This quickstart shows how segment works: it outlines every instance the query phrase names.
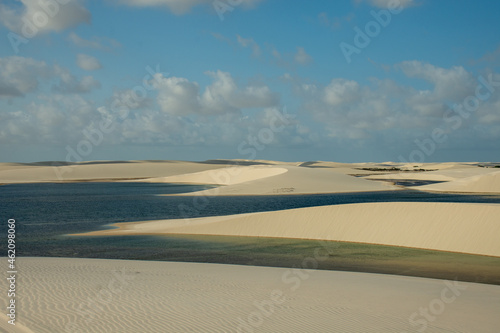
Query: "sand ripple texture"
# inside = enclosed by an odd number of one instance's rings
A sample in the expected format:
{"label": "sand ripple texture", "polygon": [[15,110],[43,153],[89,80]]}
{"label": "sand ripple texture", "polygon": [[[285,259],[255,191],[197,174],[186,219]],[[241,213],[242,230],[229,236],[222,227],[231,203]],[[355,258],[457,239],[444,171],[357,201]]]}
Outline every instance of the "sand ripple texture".
{"label": "sand ripple texture", "polygon": [[[75,332],[264,332],[416,332],[426,324],[426,332],[498,332],[500,321],[498,314],[500,302],[500,286],[460,282],[459,295],[447,303],[440,301],[447,285],[441,280],[375,274],[262,267],[210,264],[62,258],[18,258],[17,326],[7,325],[5,317],[0,324],[0,331],[42,333]],[[428,320],[418,313],[421,308],[431,312]],[[7,297],[2,297],[0,306],[5,310]],[[454,295],[451,289],[444,293],[448,300]],[[6,291],[7,281],[2,278],[1,289]]]}

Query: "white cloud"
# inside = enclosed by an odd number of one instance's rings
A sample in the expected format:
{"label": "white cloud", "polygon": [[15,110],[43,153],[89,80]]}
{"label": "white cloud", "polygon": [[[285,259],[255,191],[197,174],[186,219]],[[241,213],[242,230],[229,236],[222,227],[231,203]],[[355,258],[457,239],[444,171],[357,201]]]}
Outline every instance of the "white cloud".
{"label": "white cloud", "polygon": [[305,65],[311,62],[312,61],[312,57],[308,54],[306,52],[304,48],[302,47],[298,47],[297,50],[297,52],[294,57],[295,62],[301,65]]}
{"label": "white cloud", "polygon": [[54,91],[62,93],[81,93],[88,92],[96,88],[100,87],[100,83],[91,76],[87,76],[80,79],[76,77],[67,69],[57,66],[49,66],[44,62],[29,58],[14,56],[10,57],[0,58],[0,98],[8,98],[19,97],[39,90],[42,85],[48,85],[55,80],[59,82],[53,86]]}
{"label": "white cloud", "polygon": [[132,89],[126,89],[124,90],[115,90],[111,99],[113,101],[120,101],[122,105],[125,105],[129,109],[135,110],[142,109],[149,107],[153,104],[151,96],[148,96],[148,94],[141,93]]}
{"label": "white cloud", "polygon": [[211,35],[215,38],[220,41],[227,42],[225,43],[231,44],[231,40],[223,35],[219,33],[213,32],[211,32]]}
{"label": "white cloud", "polygon": [[198,83],[190,81],[184,78],[172,77],[166,78],[158,74],[155,78],[155,87],[158,91],[157,101],[162,110],[169,114],[177,115],[200,114],[221,114],[234,112],[246,108],[258,108],[278,105],[278,97],[266,86],[260,86],[250,85],[242,88],[238,87],[236,83],[230,74],[222,71],[205,73],[213,78],[213,82],[201,94]]}
{"label": "white cloud", "polygon": [[396,0],[398,1],[390,0],[355,0],[356,3],[366,2],[372,6],[379,8],[388,8],[394,4],[403,8],[407,8],[409,7],[416,6],[417,2],[414,0]]}
{"label": "white cloud", "polygon": [[340,105],[354,102],[356,99],[360,98],[361,93],[359,84],[355,81],[353,81],[342,79],[333,79],[329,85],[324,88],[324,93],[323,100],[327,105],[334,106],[340,106]]}
{"label": "white cloud", "polygon": [[295,52],[286,52],[282,54],[277,50],[275,46],[271,46],[270,51],[273,58],[272,62],[276,65],[283,67],[295,67],[298,65],[306,65],[312,62],[313,58],[307,53],[303,47],[298,46]]}
{"label": "white cloud", "polygon": [[[166,7],[173,13],[177,15],[188,13],[193,7],[201,5],[208,5],[212,7],[214,0],[113,0],[116,2],[126,5],[138,7]],[[264,0],[240,0],[233,5],[229,4],[232,7],[237,6],[241,6],[244,8],[253,8],[259,3]]]}
{"label": "white cloud", "polygon": [[72,74],[66,69],[56,66],[55,71],[59,80],[59,84],[53,86],[53,90],[60,93],[68,94],[72,94],[87,93],[93,90],[102,87],[99,81],[94,79],[92,76],[85,76],[79,80]]}
{"label": "white cloud", "polygon": [[78,66],[82,69],[87,71],[91,71],[96,70],[102,68],[102,66],[97,58],[88,55],[82,54],[78,54],[77,57],[76,62]]}
{"label": "white cloud", "polygon": [[131,6],[140,7],[158,7],[162,6],[166,7],[175,14],[183,14],[190,11],[194,7],[201,4],[206,4],[209,2],[206,0],[117,0],[117,2],[123,4]]}
{"label": "white cloud", "polygon": [[[398,137],[412,136],[417,137],[424,131],[440,126],[446,126],[443,122],[443,116],[450,111],[449,105],[462,103],[467,96],[473,96],[478,82],[476,78],[462,67],[442,68],[421,62],[411,61],[396,65],[406,76],[425,80],[429,85],[429,89],[402,85],[390,80],[382,80],[372,79],[370,84],[363,85],[356,81],[338,78],[332,79],[328,85],[322,87],[317,85],[295,82],[297,94],[305,99],[303,107],[317,121],[323,123],[330,136],[338,138],[365,139],[387,135],[388,139],[399,131]],[[480,118],[474,120],[470,119],[470,124],[487,119],[497,120],[497,113],[491,111],[496,98],[492,98],[482,104],[477,113]]]}
{"label": "white cloud", "polygon": [[240,5],[241,5],[246,8],[253,8],[261,2],[265,1],[263,0],[241,0],[239,1]]}
{"label": "white cloud", "polygon": [[263,85],[257,86],[247,86],[243,88],[239,88],[229,73],[220,71],[216,72],[207,72],[206,74],[212,77],[214,81],[211,85],[207,87],[202,97],[202,102],[209,109],[218,110],[221,112],[228,112],[225,110],[251,108],[258,108],[278,105],[278,96],[270,90],[269,87]]}
{"label": "white cloud", "polygon": [[[496,93],[491,96],[491,98],[485,104],[476,111],[478,118],[478,123],[485,125],[496,125],[497,129],[500,129],[500,94]],[[494,81],[496,82],[500,81],[500,74],[494,75]]]}
{"label": "white cloud", "polygon": [[348,23],[352,21],[354,19],[355,15],[354,13],[350,13],[342,17],[336,17],[330,18],[328,14],[325,12],[320,12],[322,13],[318,14],[318,19],[321,25],[328,27],[335,30],[341,28],[343,24],[347,22]]}
{"label": "white cloud", "polygon": [[[106,145],[124,144],[167,144],[171,146],[182,146],[215,147],[223,145],[230,147],[236,152],[240,143],[247,139],[249,134],[256,135],[263,128],[268,128],[273,124],[281,127],[281,123],[276,123],[276,114],[282,111],[275,108],[264,108],[249,115],[243,115],[239,113],[181,115],[166,113],[160,110],[146,107],[139,110],[131,109],[125,113],[121,113],[111,100],[104,106],[97,107],[80,95],[40,94],[22,107],[22,111],[16,110],[0,112],[0,141],[4,143],[18,143],[56,144],[60,146],[70,145],[73,149],[77,149],[77,144],[83,140],[88,140],[88,136],[82,132],[86,129],[98,128],[98,124],[104,119],[112,119],[112,132],[101,133],[103,138],[93,138]],[[307,128],[296,129],[291,119],[279,133],[275,133],[272,145],[288,145],[292,142],[303,142],[308,135]],[[93,156],[82,156],[90,160]],[[67,152],[62,147],[64,155]]]}
{"label": "white cloud", "polygon": [[362,87],[358,82],[344,79],[333,79],[330,84],[323,88],[310,85],[303,85],[302,89],[307,101],[304,107],[307,111],[311,113],[314,119],[324,124],[329,136],[338,138],[359,139],[364,139],[370,137],[375,131],[382,131],[397,126],[396,118],[390,113],[394,111],[390,103],[388,98],[381,89],[372,90],[368,87]]}
{"label": "white cloud", "polygon": [[83,23],[89,24],[91,20],[91,14],[82,4],[81,0],[70,0],[66,3],[62,4],[56,1],[50,2],[51,5],[43,6],[40,4],[45,3],[37,0],[20,0],[21,6],[0,4],[0,22],[11,30],[20,34],[27,38],[31,38],[35,36],[39,33],[45,33],[53,31],[59,32]]}
{"label": "white cloud", "polygon": [[240,45],[245,48],[250,47],[252,50],[252,55],[256,57],[259,57],[261,54],[262,53],[259,45],[252,39],[251,38],[247,39],[244,38],[239,35],[237,35],[237,40]]}
{"label": "white cloud", "polygon": [[[252,38],[245,38],[239,35],[236,35],[236,45],[238,45],[243,48],[248,48],[252,50],[252,56],[255,57],[259,57],[262,55],[262,51],[258,43]],[[230,45],[234,45],[235,44],[233,39],[228,38],[221,34],[212,32],[211,35],[218,40],[222,42],[224,42]]]}
{"label": "white cloud", "polygon": [[33,101],[24,106],[22,111],[18,111],[4,112],[0,113],[0,141],[8,143],[51,143],[59,144],[73,140],[80,140],[82,136],[81,130],[85,127],[89,125],[95,120],[99,120],[99,115],[91,104],[80,96],[74,95],[68,95],[52,94],[50,95],[40,95]]}
{"label": "white cloud", "polygon": [[405,75],[411,78],[420,78],[434,85],[434,96],[436,100],[442,101],[462,99],[471,93],[476,84],[475,79],[472,74],[466,71],[463,67],[459,66],[453,67],[449,69],[437,67],[430,64],[424,63],[417,61],[407,61],[396,65],[396,68],[401,69]]}
{"label": "white cloud", "polygon": [[14,97],[21,96],[27,93],[35,91],[39,85],[39,80],[48,78],[53,75],[52,70],[45,62],[39,61],[29,58],[13,56],[13,57],[0,58],[0,97]]}
{"label": "white cloud", "polygon": [[191,82],[184,78],[171,77],[165,78],[158,73],[155,78],[157,82],[155,87],[159,90],[157,101],[161,109],[165,112],[171,114],[183,115],[195,113],[199,113],[201,108],[198,95],[199,91],[199,85],[195,82]]}
{"label": "white cloud", "polygon": [[277,60],[281,60],[281,55],[279,51],[274,47],[273,46],[271,53],[273,57]]}
{"label": "white cloud", "polygon": [[[137,144],[164,143],[173,146],[196,146],[200,147],[228,146],[236,152],[240,143],[247,139],[249,134],[256,135],[262,128],[267,128],[275,122],[277,112],[281,111],[274,108],[267,108],[258,111],[250,117],[235,113],[231,113],[212,115],[182,116],[168,114],[149,109],[130,114],[121,121],[115,121],[116,129],[105,139],[114,143],[133,143]],[[274,140],[270,145],[288,145],[292,142],[303,141],[302,135],[308,136],[304,131],[298,132],[295,126],[287,123],[285,128],[274,136]]]}
{"label": "white cloud", "polygon": [[104,50],[108,50],[122,46],[119,42],[113,39],[102,37],[94,37],[89,40],[87,40],[79,36],[76,33],[72,32],[68,36],[68,40],[78,47],[85,48],[90,48]]}

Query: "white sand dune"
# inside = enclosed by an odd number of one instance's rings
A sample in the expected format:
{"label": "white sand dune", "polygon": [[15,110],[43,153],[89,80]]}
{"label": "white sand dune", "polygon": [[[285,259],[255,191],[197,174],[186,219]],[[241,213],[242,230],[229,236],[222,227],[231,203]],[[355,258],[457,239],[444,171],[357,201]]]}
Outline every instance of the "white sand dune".
{"label": "white sand dune", "polygon": [[[17,322],[36,333],[137,332],[270,332],[274,333],[283,332],[416,332],[423,329],[427,332],[498,332],[500,321],[498,313],[499,286],[377,274],[212,264],[61,258],[19,258],[18,303]],[[0,304],[5,310],[6,298],[1,297]],[[0,284],[5,291],[7,280],[1,279]],[[427,312],[426,317],[420,313],[421,309]]]}
{"label": "white sand dune", "polygon": [[61,163],[53,162],[28,164],[0,163],[0,183],[21,183],[70,181],[93,180],[100,180],[110,181],[118,179],[162,177],[203,171],[221,168],[225,167],[225,165],[206,163],[175,161],[127,161],[123,162],[119,161],[114,162],[98,161],[94,162],[84,162],[71,165],[61,165]]}
{"label": "white sand dune", "polygon": [[[92,162],[83,162],[68,166],[55,166],[50,162],[28,164],[0,163],[0,184],[17,183],[71,181],[128,181],[168,183],[223,185],[214,192],[221,195],[252,195],[326,193],[388,190],[394,188],[390,184],[366,180],[346,175],[352,170],[347,165],[332,162],[315,167],[308,166],[317,163],[262,161],[228,160],[212,160],[203,162],[164,161]],[[214,191],[198,193],[212,195]]]}
{"label": "white sand dune", "polygon": [[495,256],[500,256],[500,243],[498,239],[500,232],[500,205],[492,204],[458,203],[398,202],[388,203],[366,203],[303,208],[279,211],[190,219],[179,219],[115,224],[120,229],[101,230],[82,235],[180,234],[193,234],[295,238],[357,242],[398,246]]}
{"label": "white sand dune", "polygon": [[[293,162],[230,160],[210,160],[203,162],[166,161],[102,161],[77,163],[66,166],[59,166],[51,162],[44,162],[27,164],[7,163],[0,163],[0,184],[15,183],[73,181],[130,181],[222,185],[219,189],[197,192],[196,195],[256,195],[329,193],[391,190],[397,188],[386,182],[378,182],[373,180],[406,179],[444,181],[449,183],[424,186],[415,188],[421,190],[440,191],[500,193],[500,180],[492,174],[498,169],[478,167],[476,163],[439,163],[415,165],[404,165],[396,163],[357,163],[353,164],[315,161],[311,162]],[[391,168],[394,167],[411,169],[420,168],[436,171],[416,172],[390,172],[363,170],[373,168]],[[353,178],[352,174],[368,176]]]}
{"label": "white sand dune", "polygon": [[426,191],[455,192],[474,193],[500,193],[500,171],[491,172],[490,170],[499,170],[497,169],[485,169],[490,172],[460,179],[443,183],[427,185],[423,186],[413,187],[415,189]]}
{"label": "white sand dune", "polygon": [[[381,191],[394,189],[397,188],[384,182],[369,181],[337,172],[333,169],[323,168],[314,168],[294,166],[286,166],[280,165],[273,168],[284,169],[288,171],[277,173],[271,177],[268,177],[269,171],[262,172],[261,177],[257,177],[253,180],[244,182],[238,182],[234,183],[231,181],[234,168],[226,168],[210,171],[214,179],[228,180],[229,186],[225,186],[212,190],[208,190],[196,192],[196,195],[206,196],[219,195],[254,195],[295,194],[331,193],[348,192]],[[192,193],[178,195],[194,195]]]}
{"label": "white sand dune", "polygon": [[[2,314],[2,318],[0,320],[0,332],[15,333],[36,333],[24,325],[19,323],[18,322],[14,325],[8,323],[9,318],[3,315]],[[4,302],[6,308],[7,304],[7,303]]]}
{"label": "white sand dune", "polygon": [[173,176],[149,178],[138,181],[144,182],[165,183],[189,183],[215,185],[233,185],[274,176],[288,172],[287,168],[271,166],[238,166],[234,167],[227,167],[192,173],[182,174]]}

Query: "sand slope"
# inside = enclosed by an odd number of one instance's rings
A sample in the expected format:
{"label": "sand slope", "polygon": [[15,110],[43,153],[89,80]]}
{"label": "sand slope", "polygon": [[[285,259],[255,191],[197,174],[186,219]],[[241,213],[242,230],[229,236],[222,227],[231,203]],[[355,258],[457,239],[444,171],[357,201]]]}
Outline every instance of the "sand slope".
{"label": "sand slope", "polygon": [[[381,191],[395,189],[392,185],[384,182],[369,181],[337,172],[333,169],[323,168],[315,168],[292,166],[275,166],[275,168],[286,169],[286,173],[282,172],[271,177],[263,177],[267,174],[262,173],[262,177],[247,182],[230,184],[230,186],[221,187],[216,190],[209,190],[197,192],[196,195],[247,195],[300,194],[325,193],[353,192],[374,191]],[[221,169],[211,171],[215,178],[224,179],[232,179],[231,172],[232,168]]]}
{"label": "sand slope", "polygon": [[443,183],[414,187],[416,189],[426,191],[460,192],[477,193],[500,193],[500,171],[497,171],[484,174],[477,175]]}
{"label": "sand slope", "polygon": [[[14,325],[10,324],[6,321],[10,319],[2,315],[2,317],[0,320],[0,332],[15,333],[36,333],[24,325],[18,322]],[[4,304],[7,306],[7,303]]]}
{"label": "sand slope", "polygon": [[163,161],[93,162],[83,162],[68,166],[55,166],[50,162],[27,164],[0,163],[0,183],[15,183],[73,181],[127,181],[169,183],[183,183],[217,185],[223,186],[214,191],[197,193],[199,195],[259,195],[324,193],[389,190],[393,188],[390,184],[379,182],[370,181],[346,175],[350,169],[343,167],[347,172],[338,172],[337,166],[344,166],[339,164],[331,163],[329,167],[308,167],[309,163],[295,162],[210,160],[202,162]]}
{"label": "sand slope", "polygon": [[[499,286],[460,282],[456,284],[439,280],[376,274],[309,270],[212,264],[61,258],[18,258],[19,265],[18,322],[37,333],[135,332],[288,332],[415,332],[427,325],[425,332],[498,332],[500,321],[498,313]],[[433,321],[427,321],[418,312],[420,308],[429,309],[437,304],[445,306],[431,313]],[[5,290],[7,280],[1,279],[0,286]],[[0,306],[4,307],[6,298],[1,297]]]}
{"label": "sand slope", "polygon": [[4,163],[0,163],[0,183],[21,183],[71,181],[90,180],[102,180],[109,181],[119,179],[160,177],[191,173],[221,168],[225,167],[225,165],[206,163],[175,161],[98,161],[96,162],[85,162],[68,165],[63,165],[59,162],[49,162],[26,164]]}
{"label": "sand slope", "polygon": [[[103,161],[75,163],[65,166],[51,162],[21,164],[17,163],[0,163],[0,184],[37,182],[108,181],[127,181],[223,185],[219,189],[196,193],[199,195],[256,195],[330,193],[391,190],[396,188],[388,182],[378,182],[373,180],[407,179],[445,181],[450,183],[424,186],[414,189],[437,191],[470,192],[500,193],[500,177],[492,175],[499,169],[491,168],[480,168],[477,163],[432,163],[417,165],[406,165],[391,162],[381,163],[357,163],[353,164],[315,161],[309,162],[285,162],[257,160],[210,160],[202,162],[164,161]],[[436,171],[412,172],[388,172],[379,170],[397,168],[408,170],[422,169]],[[367,175],[363,177],[355,177],[351,175]]]}
{"label": "sand slope", "polygon": [[215,185],[232,185],[270,177],[288,172],[287,168],[270,166],[237,166],[235,167],[228,167],[198,172],[165,177],[159,177],[137,180],[143,182],[166,183],[189,183]]}
{"label": "sand slope", "polygon": [[116,224],[121,228],[93,232],[83,235],[163,234],[198,234],[244,236],[297,238],[347,241],[410,247],[485,255],[500,256],[500,243],[498,239],[500,232],[500,205],[467,203],[389,202],[391,203],[366,203],[303,208],[279,211],[192,219],[180,219]]}

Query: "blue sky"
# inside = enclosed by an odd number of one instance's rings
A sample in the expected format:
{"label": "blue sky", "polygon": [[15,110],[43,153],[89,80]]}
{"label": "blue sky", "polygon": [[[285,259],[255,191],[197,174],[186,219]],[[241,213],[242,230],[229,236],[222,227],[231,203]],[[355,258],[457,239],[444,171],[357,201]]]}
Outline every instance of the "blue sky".
{"label": "blue sky", "polygon": [[7,0],[0,3],[0,162],[160,159],[204,160],[218,158],[271,159],[291,161],[326,160],[349,162],[410,161],[414,163],[440,161],[498,161],[500,134],[500,20],[500,2],[492,0],[477,2],[462,0],[347,0],[343,1],[253,0],[109,0],[102,1],[51,0]]}

